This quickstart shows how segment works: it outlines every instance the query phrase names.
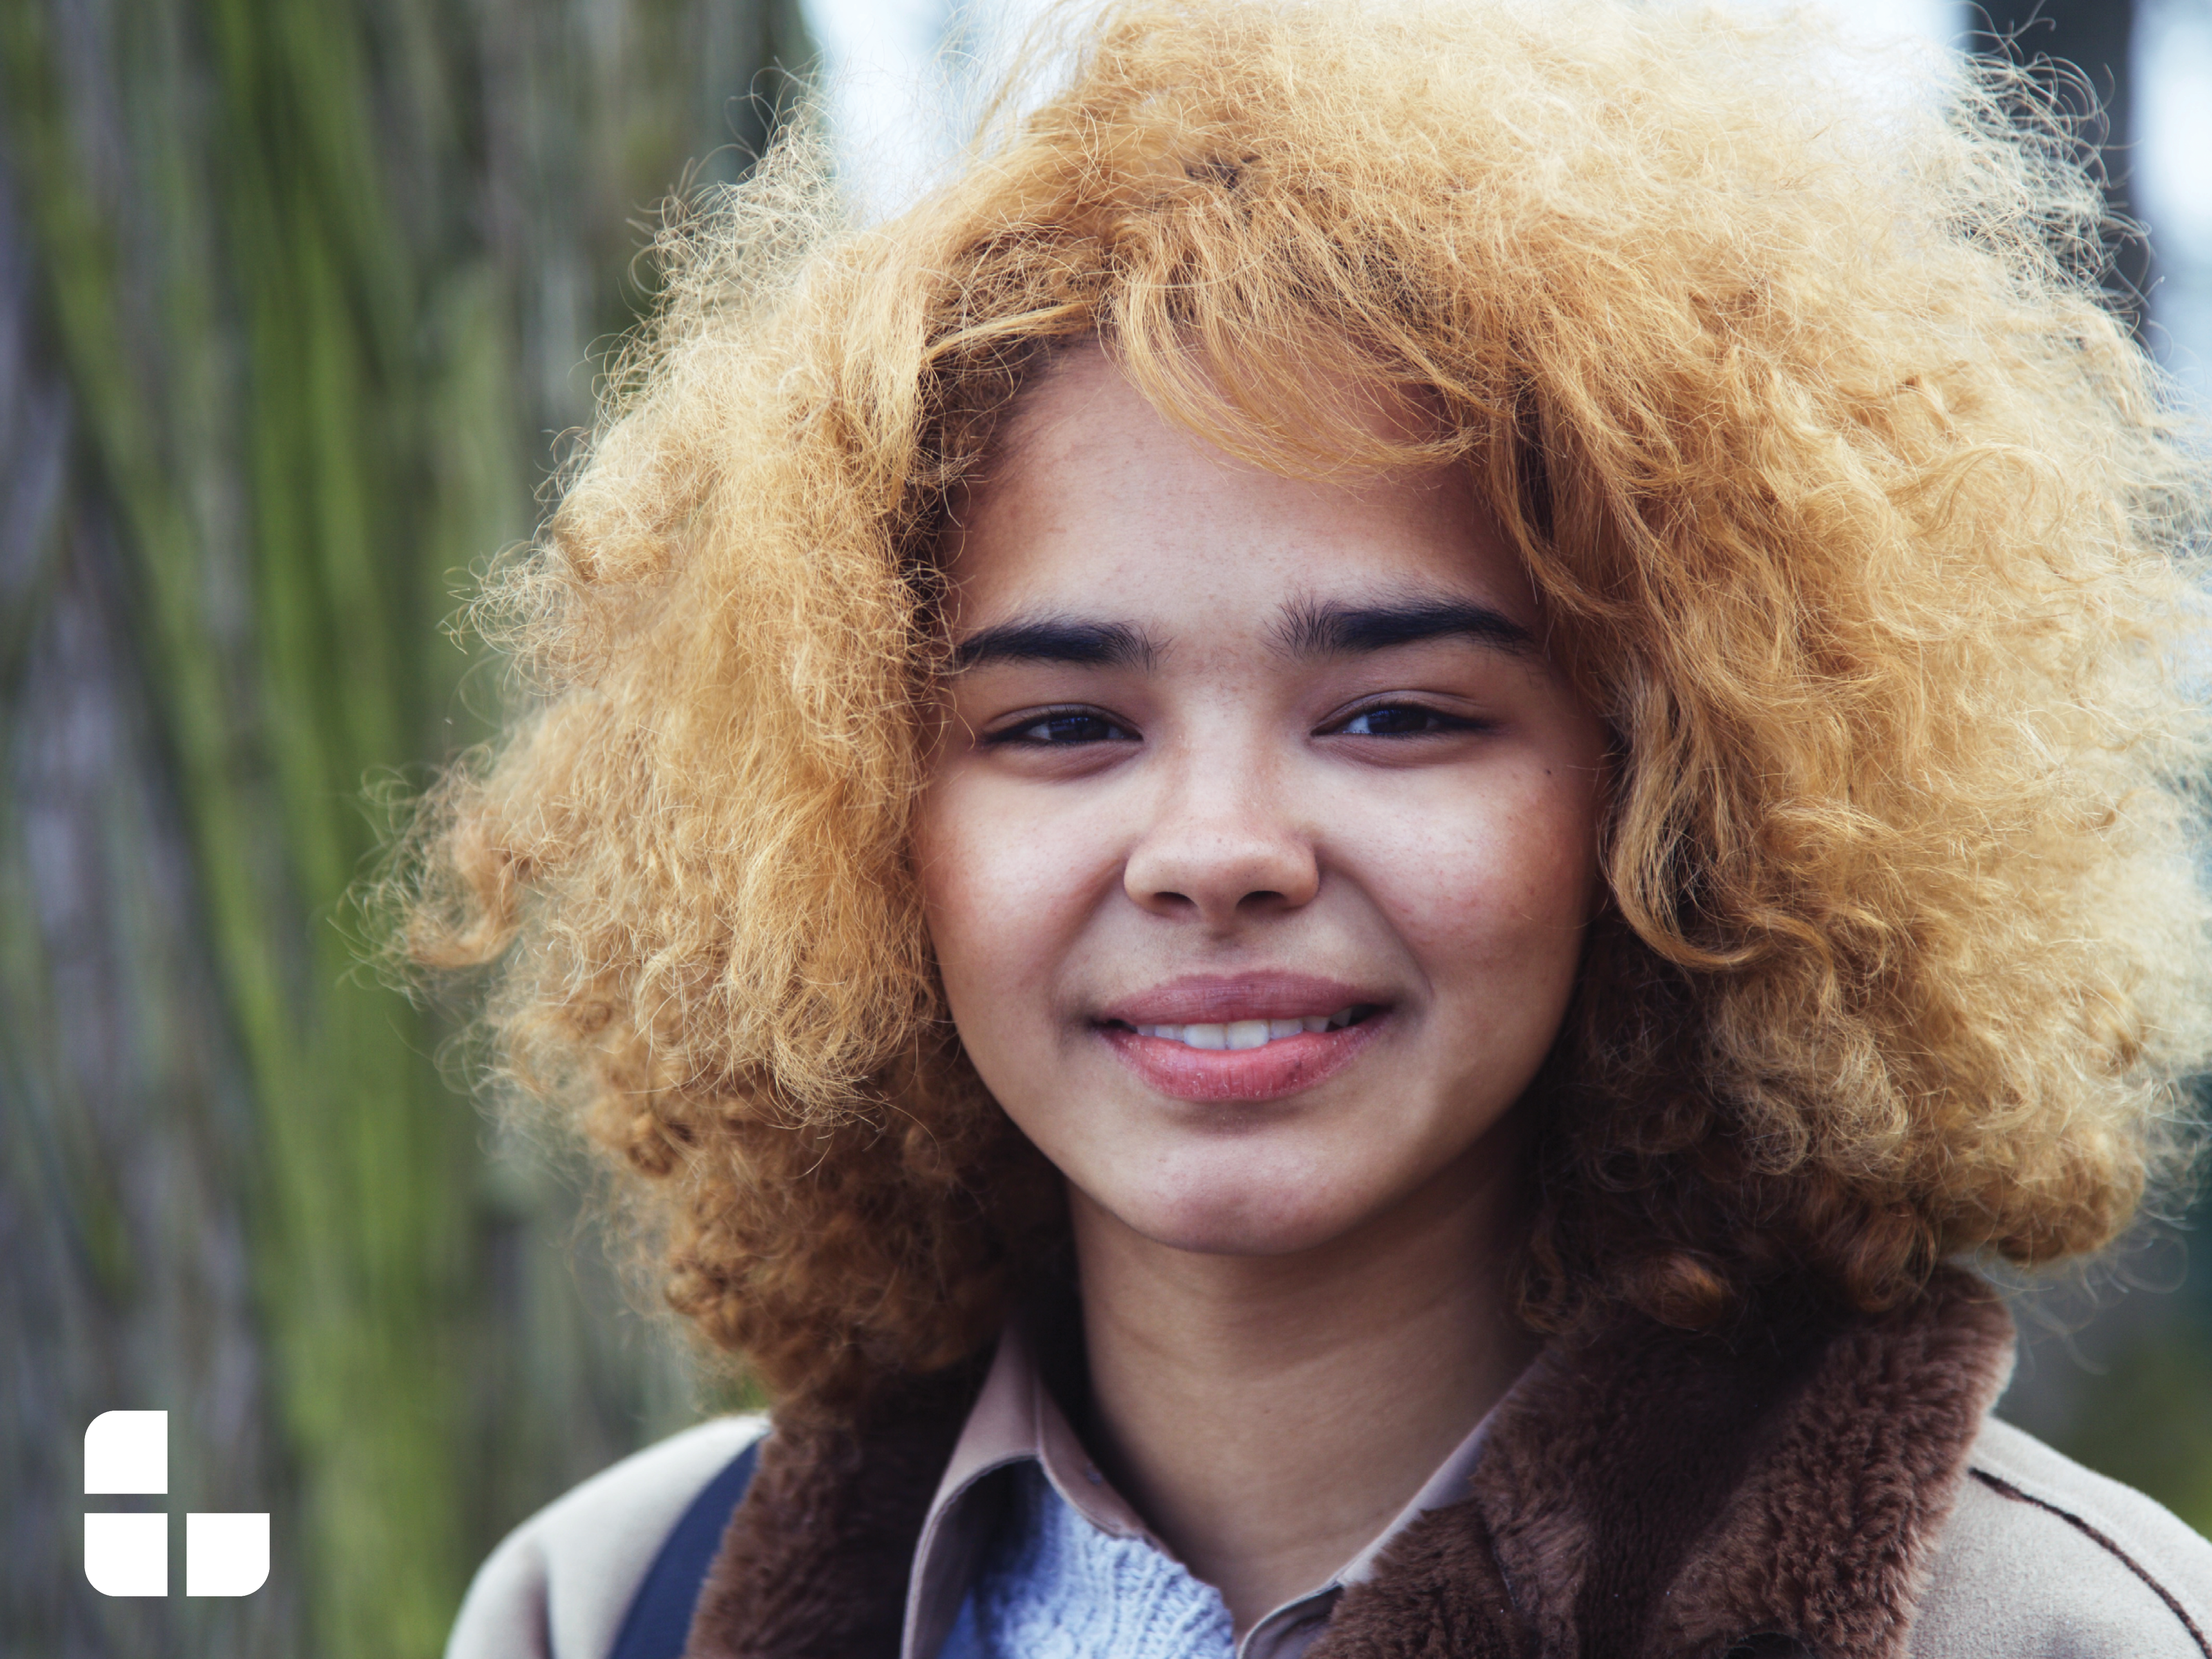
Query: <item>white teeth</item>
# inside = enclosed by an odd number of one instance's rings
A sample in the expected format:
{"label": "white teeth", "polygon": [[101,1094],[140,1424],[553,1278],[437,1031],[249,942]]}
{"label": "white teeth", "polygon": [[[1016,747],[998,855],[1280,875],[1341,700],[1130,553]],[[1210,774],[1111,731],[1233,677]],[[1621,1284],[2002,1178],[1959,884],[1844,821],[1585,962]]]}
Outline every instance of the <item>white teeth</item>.
{"label": "white teeth", "polygon": [[1348,1007],[1329,1016],[1308,1016],[1291,1018],[1243,1020],[1224,1024],[1152,1024],[1135,1026],[1138,1035],[1176,1042],[1200,1050],[1249,1050],[1294,1036],[1346,1028],[1352,1021],[1354,1009]]}

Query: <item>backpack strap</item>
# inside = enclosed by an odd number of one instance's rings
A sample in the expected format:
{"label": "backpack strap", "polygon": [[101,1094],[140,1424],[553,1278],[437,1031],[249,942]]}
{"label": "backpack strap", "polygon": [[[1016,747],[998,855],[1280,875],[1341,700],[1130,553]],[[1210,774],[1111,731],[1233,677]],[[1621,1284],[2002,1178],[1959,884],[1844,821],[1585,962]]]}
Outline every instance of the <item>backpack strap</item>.
{"label": "backpack strap", "polygon": [[750,1482],[757,1463],[758,1441],[746,1447],[708,1483],[671,1530],[647,1570],[626,1614],[608,1659],[681,1659],[699,1595],[730,1520]]}

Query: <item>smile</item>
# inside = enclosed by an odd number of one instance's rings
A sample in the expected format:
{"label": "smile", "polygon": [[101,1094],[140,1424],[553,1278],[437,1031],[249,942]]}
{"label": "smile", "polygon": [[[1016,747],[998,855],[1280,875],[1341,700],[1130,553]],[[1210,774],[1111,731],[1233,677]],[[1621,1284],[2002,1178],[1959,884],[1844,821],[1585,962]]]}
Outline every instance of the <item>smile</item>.
{"label": "smile", "polygon": [[1255,1049],[1303,1035],[1343,1030],[1359,1022],[1375,1012],[1372,1005],[1354,1004],[1331,1014],[1280,1018],[1255,1018],[1221,1023],[1137,1024],[1130,1027],[1137,1035],[1176,1042],[1194,1049],[1209,1051],[1240,1051]]}

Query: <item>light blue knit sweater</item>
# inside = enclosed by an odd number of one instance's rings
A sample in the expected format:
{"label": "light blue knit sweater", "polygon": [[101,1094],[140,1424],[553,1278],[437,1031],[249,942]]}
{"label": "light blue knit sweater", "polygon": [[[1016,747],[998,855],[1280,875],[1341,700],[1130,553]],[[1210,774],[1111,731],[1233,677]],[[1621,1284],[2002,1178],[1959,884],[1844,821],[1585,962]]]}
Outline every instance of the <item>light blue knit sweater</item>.
{"label": "light blue knit sweater", "polygon": [[1012,1497],[940,1659],[1233,1659],[1233,1621],[1218,1592],[1146,1540],[1107,1534],[1068,1504],[1033,1462],[1012,1469]]}

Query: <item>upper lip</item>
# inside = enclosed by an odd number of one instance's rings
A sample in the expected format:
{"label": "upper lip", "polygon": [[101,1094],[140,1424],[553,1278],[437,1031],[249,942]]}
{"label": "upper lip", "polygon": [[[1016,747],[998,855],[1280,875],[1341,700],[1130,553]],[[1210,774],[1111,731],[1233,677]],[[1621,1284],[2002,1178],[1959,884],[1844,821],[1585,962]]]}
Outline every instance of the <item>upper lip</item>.
{"label": "upper lip", "polygon": [[1380,1004],[1383,1000],[1369,989],[1322,976],[1285,972],[1255,971],[1243,974],[1181,976],[1111,1003],[1098,1017],[1102,1023],[1117,1022],[1131,1025],[1219,1024],[1253,1019],[1280,1019],[1331,1015],[1352,1006]]}

